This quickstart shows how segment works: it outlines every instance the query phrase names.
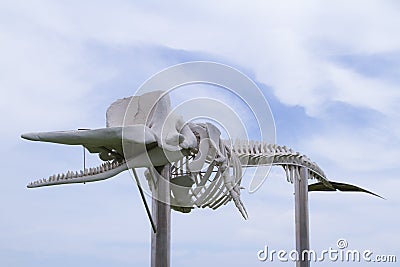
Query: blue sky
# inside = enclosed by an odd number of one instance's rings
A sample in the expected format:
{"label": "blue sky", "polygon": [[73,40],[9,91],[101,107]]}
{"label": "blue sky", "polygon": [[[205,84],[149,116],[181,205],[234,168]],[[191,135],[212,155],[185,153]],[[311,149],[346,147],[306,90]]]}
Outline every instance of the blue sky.
{"label": "blue sky", "polygon": [[[0,6],[0,89],[2,94],[0,109],[3,115],[2,140],[2,185],[0,189],[0,259],[3,266],[145,266],[149,264],[150,228],[135,185],[127,172],[105,182],[27,190],[25,186],[29,181],[70,169],[79,169],[82,165],[82,148],[23,141],[19,136],[23,132],[105,127],[105,110],[113,100],[131,95],[147,78],[168,66],[194,60],[210,60],[233,66],[254,80],[269,101],[276,123],[277,141],[305,154],[318,163],[332,180],[357,184],[385,196],[387,201],[361,194],[310,193],[311,247],[317,250],[328,249],[340,238],[347,238],[350,249],[369,249],[379,254],[395,254],[399,259],[399,189],[400,128],[399,81],[400,59],[400,7],[397,1],[335,1],[329,3],[318,1],[257,1],[246,3],[237,1],[199,2],[174,1],[166,3],[154,1],[144,3],[137,1],[57,1],[1,1]],[[242,197],[251,219],[244,221],[232,203],[216,211],[196,210],[189,214],[172,213],[172,266],[245,266],[261,266],[266,264],[257,261],[256,252],[268,244],[272,249],[294,249],[294,203],[292,186],[285,181],[283,170],[274,169],[265,184],[254,195],[244,192]],[[90,164],[97,165],[97,157],[89,157]],[[335,264],[326,262],[313,265],[323,266]],[[352,266],[358,264],[335,263]]]}

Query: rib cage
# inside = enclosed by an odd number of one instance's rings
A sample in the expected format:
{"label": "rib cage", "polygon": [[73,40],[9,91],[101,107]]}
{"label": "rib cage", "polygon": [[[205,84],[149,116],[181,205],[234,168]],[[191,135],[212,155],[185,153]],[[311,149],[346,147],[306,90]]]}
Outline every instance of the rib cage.
{"label": "rib cage", "polygon": [[[330,187],[331,185],[320,167],[306,156],[294,151],[286,146],[282,146],[260,142],[236,140],[233,146],[230,141],[224,140],[223,143],[227,150],[228,162],[232,172],[233,181],[237,184],[236,188],[240,188],[240,184],[242,176],[242,167],[254,167],[266,165],[270,165],[281,166],[284,170],[286,175],[287,181],[293,183],[295,177],[299,177],[300,167],[307,167],[309,174],[309,179],[316,179]],[[179,211],[188,212],[195,207],[199,207],[203,208],[208,207],[215,209],[228,203],[232,198],[232,192],[229,191],[214,160],[210,158],[205,167],[199,172],[191,172],[188,168],[189,163],[193,158],[193,156],[188,156],[173,164],[172,179],[186,175],[191,177],[193,184],[188,190],[186,198],[178,201],[171,195],[173,208]],[[241,214],[245,217],[244,213]]]}
{"label": "rib cage", "polygon": [[[202,170],[199,172],[191,172],[188,167],[188,163],[193,160],[193,156],[187,156],[172,165],[172,179],[186,175],[188,175],[192,178],[194,183],[192,187],[190,188],[186,199],[177,200],[175,196],[171,195],[172,208],[178,211],[185,212],[189,212],[193,207],[204,208],[208,207],[214,209],[216,209],[232,200],[232,196],[229,192],[228,188],[225,186],[225,182],[221,175],[221,173],[215,161],[206,163]],[[240,163],[235,154],[230,158],[232,170],[232,177],[234,177],[234,181],[238,186],[240,185],[242,173]]]}

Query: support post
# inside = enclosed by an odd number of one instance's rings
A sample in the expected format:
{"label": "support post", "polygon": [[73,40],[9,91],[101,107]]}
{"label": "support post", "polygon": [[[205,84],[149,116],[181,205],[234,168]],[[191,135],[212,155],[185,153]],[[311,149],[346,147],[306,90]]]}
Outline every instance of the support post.
{"label": "support post", "polygon": [[308,259],[309,253],[304,254],[305,258],[303,258],[303,251],[305,250],[309,251],[309,223],[308,200],[308,169],[304,167],[299,167],[299,171],[298,171],[294,180],[295,194],[295,217],[296,239],[296,249],[298,253],[299,257],[299,261],[296,263],[296,267],[310,267],[310,262]]}
{"label": "support post", "polygon": [[151,234],[151,267],[170,267],[170,249],[171,219],[170,196],[170,183],[169,185],[171,174],[171,164],[167,164],[167,165],[155,168],[160,175],[155,179],[157,182],[157,186],[153,191],[152,208],[152,212],[156,227],[156,232]]}

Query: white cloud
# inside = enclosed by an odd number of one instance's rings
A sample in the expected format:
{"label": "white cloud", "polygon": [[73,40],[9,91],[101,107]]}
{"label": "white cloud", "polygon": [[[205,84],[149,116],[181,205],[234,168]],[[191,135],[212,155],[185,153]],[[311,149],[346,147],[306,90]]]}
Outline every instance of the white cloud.
{"label": "white cloud", "polygon": [[[397,145],[393,145],[390,140],[385,139],[376,132],[372,130],[366,129],[359,131],[351,131],[351,129],[347,129],[343,132],[337,130],[330,132],[323,132],[316,136],[307,138],[302,142],[302,148],[307,149],[313,158],[328,159],[330,163],[340,167],[340,168],[354,171],[358,170],[363,171],[385,169],[393,169],[398,167],[398,159],[400,156],[400,152]],[[332,124],[332,128],[336,127]]]}
{"label": "white cloud", "polygon": [[390,116],[395,116],[399,114],[399,108],[398,104],[400,100],[400,91],[398,87],[379,80],[363,76],[351,70],[332,66],[327,70],[330,74],[331,83],[335,85],[335,90],[332,94],[332,100],[340,101],[346,103],[350,103],[356,107],[369,108]]}
{"label": "white cloud", "polygon": [[[392,51],[400,47],[400,39],[396,25],[400,23],[400,19],[396,14],[396,7],[389,1],[354,1],[350,2],[338,1],[323,4],[317,1],[287,2],[259,1],[249,4],[234,1],[202,4],[177,2],[179,6],[159,4],[135,4],[123,1],[113,2],[113,5],[104,2],[56,4],[51,1],[33,5],[25,4],[11,10],[24,19],[19,23],[22,27],[15,30],[23,32],[30,28],[36,32],[54,33],[47,38],[59,40],[61,45],[72,44],[78,47],[77,53],[70,55],[66,53],[64,57],[75,63],[79,63],[79,46],[93,40],[111,45],[144,43],[169,46],[175,48],[206,52],[219,55],[244,66],[255,70],[258,80],[272,86],[277,96],[285,103],[304,106],[313,115],[318,108],[323,108],[324,103],[332,100],[331,90],[346,90],[347,95],[342,99],[351,105],[370,104],[368,99],[363,100],[358,96],[351,80],[343,76],[339,84],[330,84],[340,75],[328,57],[337,54],[368,53],[378,53]],[[358,75],[358,83],[371,83],[371,78]],[[326,88],[327,84],[334,87],[327,92]],[[57,60],[62,55],[55,54]],[[51,43],[53,48],[58,44]],[[38,40],[44,40],[41,35]],[[58,64],[65,65],[66,61]]]}

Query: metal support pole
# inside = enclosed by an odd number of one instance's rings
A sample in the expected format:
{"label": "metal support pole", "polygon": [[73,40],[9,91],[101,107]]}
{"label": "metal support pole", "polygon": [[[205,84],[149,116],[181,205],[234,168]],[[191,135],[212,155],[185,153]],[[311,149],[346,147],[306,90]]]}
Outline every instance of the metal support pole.
{"label": "metal support pole", "polygon": [[170,184],[169,184],[171,176],[171,163],[156,169],[159,174],[156,187],[153,191],[152,210],[153,217],[156,225],[156,233],[152,232],[151,239],[151,267],[170,267],[170,254],[171,220],[170,195]]}
{"label": "metal support pole", "polygon": [[303,167],[299,167],[299,171],[297,172],[294,180],[295,194],[295,216],[296,238],[296,249],[298,253],[299,257],[299,261],[296,263],[296,267],[310,267],[310,261],[308,260],[309,254],[302,252],[306,250],[309,251],[309,224],[308,201],[308,172],[307,168]]}

